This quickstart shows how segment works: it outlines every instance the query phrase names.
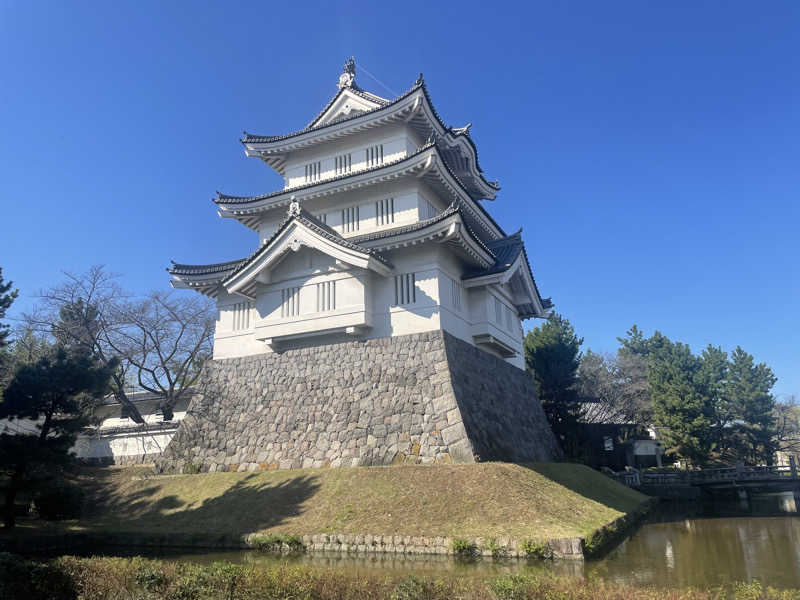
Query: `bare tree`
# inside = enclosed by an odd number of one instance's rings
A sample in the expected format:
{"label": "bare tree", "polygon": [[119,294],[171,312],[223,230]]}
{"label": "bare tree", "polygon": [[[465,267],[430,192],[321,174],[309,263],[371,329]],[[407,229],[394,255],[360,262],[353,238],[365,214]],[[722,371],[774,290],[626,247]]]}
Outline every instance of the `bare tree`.
{"label": "bare tree", "polygon": [[[109,332],[117,327],[114,318],[117,303],[123,301],[126,295],[118,284],[118,275],[107,272],[103,265],[95,265],[85,273],[77,274],[65,271],[65,280],[60,284],[39,292],[38,303],[32,312],[26,313],[23,317],[29,327],[43,335],[48,335],[67,347],[84,347],[105,363],[119,355],[107,340]],[[139,410],[129,398],[126,389],[126,384],[130,363],[121,360],[120,365],[112,376],[111,387],[115,399],[125,407],[131,417],[136,423],[143,424],[144,420]]]}
{"label": "bare tree", "polygon": [[581,420],[588,423],[631,423],[648,426],[651,418],[651,406],[648,389],[646,361],[640,356],[625,352],[615,355],[594,353],[589,349],[582,358],[578,376],[579,393],[582,400],[583,410]]}
{"label": "bare tree", "polygon": [[136,381],[139,387],[161,397],[160,407],[165,420],[172,420],[174,405],[184,397],[199,375],[203,361],[211,355],[215,310],[211,301],[199,298],[181,297],[156,292],[138,299],[125,292],[118,283],[119,276],[108,272],[103,266],[95,266],[83,274],[65,273],[65,282],[39,293],[39,303],[33,312],[24,316],[28,325],[43,334],[48,335],[64,346],[88,349],[104,363],[116,356],[121,364],[112,377],[112,391],[117,401],[124,406],[135,423],[144,424],[144,418],[129,396],[130,380]]}
{"label": "bare tree", "polygon": [[127,302],[116,307],[114,322],[118,325],[108,332],[108,342],[136,374],[138,386],[161,397],[160,407],[165,421],[172,420],[175,405],[188,394],[200,375],[202,364],[211,356],[216,312],[212,302],[201,298],[178,297],[160,292],[155,292],[142,299]]}
{"label": "bare tree", "polygon": [[777,402],[775,410],[776,428],[777,432],[776,441],[779,450],[791,454],[796,454],[800,453],[800,407],[797,396],[794,395],[785,400]]}

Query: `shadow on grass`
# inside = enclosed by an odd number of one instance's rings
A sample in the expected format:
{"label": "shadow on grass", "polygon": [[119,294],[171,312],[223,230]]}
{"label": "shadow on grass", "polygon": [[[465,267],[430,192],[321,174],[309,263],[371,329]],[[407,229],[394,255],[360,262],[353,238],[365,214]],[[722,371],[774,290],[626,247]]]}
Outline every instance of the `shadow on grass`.
{"label": "shadow on grass", "polygon": [[[91,484],[93,506],[87,515],[87,523],[91,528],[164,533],[170,532],[243,534],[278,526],[291,517],[300,515],[303,511],[303,504],[320,489],[317,476],[296,476],[277,482],[257,482],[258,475],[254,473],[244,476],[219,495],[212,495],[196,502],[191,502],[169,492],[164,479],[145,480],[142,488],[132,492],[122,492],[116,487],[111,471],[97,470],[93,475],[94,480]],[[206,476],[187,476],[187,480],[200,486],[207,484]]]}
{"label": "shadow on grass", "polygon": [[631,512],[641,505],[648,498],[634,490],[618,483],[598,472],[584,465],[568,463],[521,463],[521,466],[532,470],[546,478],[582,496],[623,513]]}

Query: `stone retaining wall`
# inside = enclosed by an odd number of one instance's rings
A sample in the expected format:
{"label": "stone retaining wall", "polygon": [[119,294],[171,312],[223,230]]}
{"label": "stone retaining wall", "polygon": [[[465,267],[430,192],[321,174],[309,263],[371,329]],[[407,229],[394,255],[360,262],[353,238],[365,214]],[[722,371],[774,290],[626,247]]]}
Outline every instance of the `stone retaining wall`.
{"label": "stone retaining wall", "polygon": [[[47,553],[93,552],[105,547],[120,546],[128,548],[158,548],[251,549],[257,546],[256,542],[261,534],[232,535],[204,534],[112,532],[96,533],[70,532],[63,534],[50,534],[0,539],[0,551],[28,554]],[[344,535],[320,534],[301,536],[303,551],[318,553],[342,553],[369,556],[379,554],[390,555],[432,555],[451,556],[455,554],[453,550],[453,538],[443,537],[376,535]],[[584,541],[581,537],[547,540],[544,544],[554,559],[582,560],[584,556]],[[497,558],[526,558],[520,539],[501,538],[493,541]],[[493,557],[489,541],[484,538],[466,539],[478,549],[477,556]]]}
{"label": "stone retaining wall", "polygon": [[533,381],[527,373],[441,330],[425,333],[290,350],[286,352],[207,362],[199,386],[199,390],[171,443],[155,462],[160,472],[203,472],[399,464],[468,463],[478,460],[551,461],[562,455],[537,399]]}

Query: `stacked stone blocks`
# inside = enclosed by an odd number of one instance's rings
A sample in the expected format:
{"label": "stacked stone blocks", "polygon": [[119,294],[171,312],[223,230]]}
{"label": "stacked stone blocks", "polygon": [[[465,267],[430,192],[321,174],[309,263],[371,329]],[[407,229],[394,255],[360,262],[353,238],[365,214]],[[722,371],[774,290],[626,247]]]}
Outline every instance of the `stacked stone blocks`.
{"label": "stacked stone blocks", "polygon": [[238,471],[401,464],[468,463],[477,460],[540,461],[557,459],[561,454],[537,399],[533,382],[527,373],[442,331],[289,350],[285,352],[207,362],[198,392],[171,443],[156,461],[161,472]]}

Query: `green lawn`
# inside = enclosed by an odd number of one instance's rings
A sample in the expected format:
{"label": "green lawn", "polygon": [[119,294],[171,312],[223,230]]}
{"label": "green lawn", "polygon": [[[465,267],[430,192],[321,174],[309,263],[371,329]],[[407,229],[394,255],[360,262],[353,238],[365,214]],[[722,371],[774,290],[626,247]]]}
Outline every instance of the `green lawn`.
{"label": "green lawn", "polygon": [[370,467],[165,476],[154,476],[147,467],[87,469],[81,477],[90,491],[89,512],[81,521],[62,524],[70,529],[137,532],[228,533],[275,532],[301,534],[321,533],[426,536],[534,538],[539,540],[587,535],[599,527],[638,507],[647,498],[584,466],[561,463],[530,464],[482,463],[471,465]]}

